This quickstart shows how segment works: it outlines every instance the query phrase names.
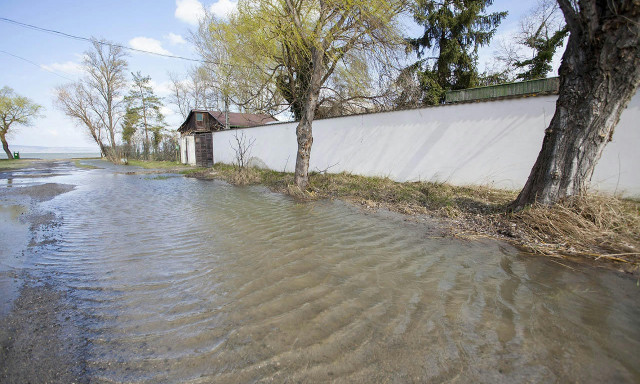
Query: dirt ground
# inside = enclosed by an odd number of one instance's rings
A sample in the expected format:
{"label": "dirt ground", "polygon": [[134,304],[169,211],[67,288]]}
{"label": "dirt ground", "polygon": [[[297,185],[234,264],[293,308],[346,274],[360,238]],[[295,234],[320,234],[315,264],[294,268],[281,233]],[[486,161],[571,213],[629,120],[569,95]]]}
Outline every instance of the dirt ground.
{"label": "dirt ground", "polygon": [[[13,301],[8,312],[0,318],[0,383],[80,383],[89,382],[85,373],[85,365],[83,352],[86,342],[81,339],[72,306],[66,297],[64,289],[57,287],[55,281],[45,276],[34,276],[25,270],[5,271],[0,278],[10,279],[19,286],[19,292]],[[38,231],[49,229],[58,225],[56,213],[40,211],[36,203],[43,202],[74,189],[73,185],[50,183],[28,186],[0,188],[0,204],[23,205],[27,211],[18,217],[19,223],[28,227],[30,241],[20,254],[6,254],[4,248],[0,254],[4,258],[27,258],[33,256],[33,250],[44,243],[52,241],[45,236],[39,236]],[[60,162],[47,161],[26,163],[27,169],[0,169],[0,179],[12,180],[23,178],[46,177],[51,169],[60,166]],[[2,225],[16,225],[10,222]]]}
{"label": "dirt ground", "polygon": [[19,296],[15,301],[11,312],[1,320],[0,335],[0,383],[80,383],[89,381],[83,378],[85,367],[82,351],[83,345],[71,320],[69,305],[65,303],[63,294],[53,286],[48,284],[39,285],[35,282],[26,279]]}

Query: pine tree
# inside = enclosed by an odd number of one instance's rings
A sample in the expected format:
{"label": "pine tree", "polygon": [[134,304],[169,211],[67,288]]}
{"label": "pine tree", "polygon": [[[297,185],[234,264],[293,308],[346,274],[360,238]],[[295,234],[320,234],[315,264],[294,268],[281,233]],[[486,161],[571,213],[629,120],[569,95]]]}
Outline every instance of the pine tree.
{"label": "pine tree", "polygon": [[552,69],[551,63],[556,50],[563,45],[565,38],[569,35],[569,30],[563,18],[558,5],[554,0],[538,0],[538,2],[521,21],[521,32],[518,37],[516,43],[527,48],[533,54],[528,58],[518,58],[514,60],[512,64],[514,68],[518,72],[516,79],[531,80],[539,78],[545,78]]}
{"label": "pine tree", "polygon": [[135,112],[139,115],[141,127],[143,129],[144,137],[143,146],[144,158],[148,161],[151,144],[149,133],[153,128],[166,126],[163,115],[160,110],[163,105],[161,99],[156,96],[150,84],[151,78],[148,76],[143,76],[140,72],[132,73],[134,83],[130,90],[129,95],[125,98],[128,105],[128,113],[132,117]]}
{"label": "pine tree", "polygon": [[566,26],[557,31],[551,36],[543,36],[538,34],[527,41],[527,46],[535,50],[535,54],[533,58],[526,60],[516,62],[515,65],[518,68],[529,68],[525,71],[517,75],[517,79],[530,80],[541,78],[545,78],[547,74],[552,70],[551,62],[557,48],[562,46],[563,42],[569,31]]}
{"label": "pine tree", "polygon": [[[409,41],[420,59],[416,64],[419,81],[423,90],[422,102],[426,104],[437,104],[443,99],[445,91],[473,87],[478,85],[477,57],[478,48],[488,44],[495,33],[497,27],[508,12],[496,12],[489,14],[484,13],[487,7],[491,5],[494,0],[445,0],[441,1],[423,0],[418,0],[414,10],[414,20],[425,28],[423,36]],[[433,57],[423,58],[428,51],[432,51],[437,54]]]}

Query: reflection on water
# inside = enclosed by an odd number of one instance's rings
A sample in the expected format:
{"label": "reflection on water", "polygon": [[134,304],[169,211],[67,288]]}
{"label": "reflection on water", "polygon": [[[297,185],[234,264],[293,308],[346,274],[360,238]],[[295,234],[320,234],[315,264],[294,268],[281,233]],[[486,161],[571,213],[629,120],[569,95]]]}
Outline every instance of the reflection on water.
{"label": "reflection on water", "polygon": [[54,271],[61,283],[66,286],[86,320],[82,326],[88,340],[88,368],[94,382],[147,382],[242,383],[263,380],[282,382],[544,382],[638,382],[640,375],[637,358],[640,352],[640,300],[636,282],[609,272],[567,269],[545,259],[523,255],[508,245],[491,241],[474,242],[432,237],[423,225],[405,223],[399,218],[367,215],[338,201],[297,204],[288,198],[257,188],[237,188],[221,183],[179,178],[153,180],[141,175],[116,174],[110,170],[95,170],[57,177],[55,182],[75,183],[79,187],[42,205],[63,217],[54,244],[48,245],[32,269]]}

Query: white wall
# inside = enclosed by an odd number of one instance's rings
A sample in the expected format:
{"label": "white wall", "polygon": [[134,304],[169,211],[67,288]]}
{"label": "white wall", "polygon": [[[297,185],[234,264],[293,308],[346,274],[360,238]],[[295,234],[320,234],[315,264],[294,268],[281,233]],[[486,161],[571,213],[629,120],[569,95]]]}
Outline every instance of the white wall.
{"label": "white wall", "polygon": [[186,164],[192,165],[196,165],[195,148],[195,138],[192,134],[187,136],[182,136],[180,139],[180,147],[181,163]]}
{"label": "white wall", "polygon": [[[412,110],[318,120],[313,123],[313,143],[309,170],[347,171],[356,174],[372,176],[387,176],[398,181],[442,181],[457,185],[491,185],[499,188],[518,189],[522,188],[540,150],[545,129],[554,113],[556,96],[541,96],[488,102],[448,105]],[[640,196],[640,172],[637,168],[640,164],[640,93],[637,93],[623,113],[621,120],[594,173],[591,186],[601,191],[622,193],[633,196]],[[232,144],[234,134],[243,134],[256,141],[250,154],[271,169],[294,171],[297,146],[295,130],[297,123],[285,123],[238,130],[214,132],[214,157],[217,162],[232,163],[235,155]]]}

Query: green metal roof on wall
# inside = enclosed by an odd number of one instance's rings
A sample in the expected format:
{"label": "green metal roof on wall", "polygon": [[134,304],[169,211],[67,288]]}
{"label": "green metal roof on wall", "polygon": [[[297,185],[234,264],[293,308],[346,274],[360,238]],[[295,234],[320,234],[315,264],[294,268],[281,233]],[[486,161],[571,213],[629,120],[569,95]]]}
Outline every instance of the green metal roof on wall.
{"label": "green metal roof on wall", "polygon": [[558,92],[559,84],[559,77],[554,77],[520,82],[473,88],[446,92],[445,99],[445,103],[451,103],[491,99],[523,95],[544,94],[554,94]]}

